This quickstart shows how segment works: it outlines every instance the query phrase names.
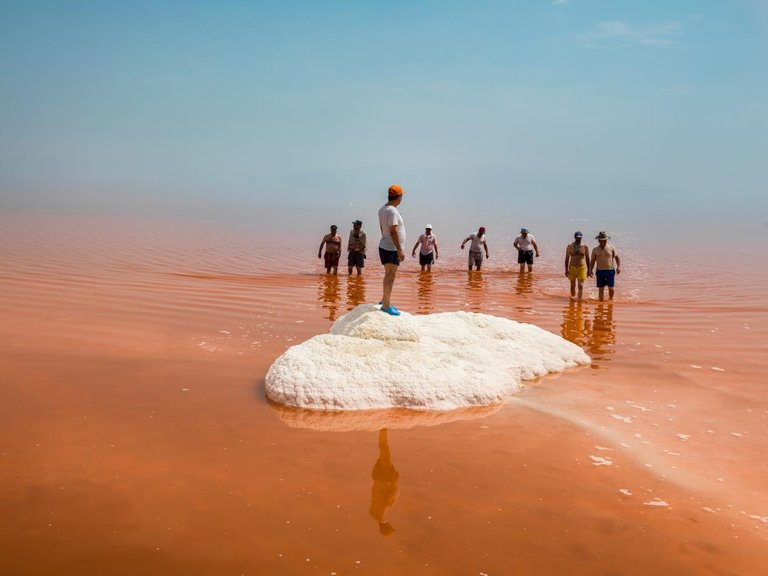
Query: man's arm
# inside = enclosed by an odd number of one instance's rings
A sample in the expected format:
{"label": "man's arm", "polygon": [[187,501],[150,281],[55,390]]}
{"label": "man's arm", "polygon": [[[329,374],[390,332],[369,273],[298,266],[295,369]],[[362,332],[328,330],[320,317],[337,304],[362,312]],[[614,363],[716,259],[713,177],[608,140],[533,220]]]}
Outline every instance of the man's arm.
{"label": "man's arm", "polygon": [[321,258],[322,256],[322,250],[324,245],[326,241],[326,236],[324,236],[321,242],[318,253],[318,258]]}
{"label": "man's arm", "polygon": [[535,240],[532,240],[532,244],[535,250],[535,256],[538,257],[539,257],[539,250],[537,244]]}
{"label": "man's arm", "polygon": [[485,248],[486,258],[490,258],[489,257],[488,245],[487,240],[483,242],[484,250]]}
{"label": "man's arm", "polygon": [[589,263],[590,261],[590,252],[588,246],[584,246],[585,250],[585,265],[586,263],[588,269],[587,274],[590,278],[592,275],[592,269]]}
{"label": "man's arm", "polygon": [[564,267],[565,265],[565,273],[566,277],[568,276],[568,272],[570,260],[570,244],[566,249]]}
{"label": "man's arm", "polygon": [[421,237],[419,237],[419,238],[414,245],[412,251],[412,257],[415,257],[415,251],[421,240]]}
{"label": "man's arm", "polygon": [[470,242],[470,237],[468,237],[464,239],[461,245],[461,249],[464,249],[465,245],[469,240]]}
{"label": "man's arm", "polygon": [[620,272],[620,259],[618,253],[617,254],[614,248],[614,256],[616,263],[616,273],[619,274]]}
{"label": "man's arm", "polygon": [[434,245],[435,259],[437,259],[439,255],[438,254],[438,247],[437,242],[435,239]]}
{"label": "man's arm", "polygon": [[398,234],[398,224],[390,225],[390,232],[392,239],[392,241],[396,248],[399,260],[403,261],[405,258]]}
{"label": "man's arm", "polygon": [[519,243],[519,239],[517,238],[516,238],[513,244],[513,247],[520,251]]}
{"label": "man's arm", "polygon": [[592,271],[594,267],[596,262],[597,256],[596,252],[593,250],[591,258],[589,262],[589,266],[588,268],[590,273]]}

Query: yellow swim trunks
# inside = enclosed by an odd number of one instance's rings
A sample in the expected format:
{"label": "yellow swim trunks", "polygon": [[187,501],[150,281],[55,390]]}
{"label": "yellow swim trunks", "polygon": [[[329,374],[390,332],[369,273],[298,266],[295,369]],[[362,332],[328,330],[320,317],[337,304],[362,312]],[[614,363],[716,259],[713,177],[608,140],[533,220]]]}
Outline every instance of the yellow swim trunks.
{"label": "yellow swim trunks", "polygon": [[569,266],[568,274],[569,280],[586,280],[587,276],[587,265],[579,265],[577,266]]}

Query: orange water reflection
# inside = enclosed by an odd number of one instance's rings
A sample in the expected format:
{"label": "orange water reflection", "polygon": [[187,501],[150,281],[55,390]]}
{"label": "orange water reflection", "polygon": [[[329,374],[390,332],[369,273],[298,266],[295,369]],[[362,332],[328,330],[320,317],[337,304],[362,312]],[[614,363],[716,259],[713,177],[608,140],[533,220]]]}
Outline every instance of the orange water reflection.
{"label": "orange water reflection", "polygon": [[417,280],[418,312],[425,314],[430,313],[434,307],[432,296],[434,284],[434,277],[432,273],[427,271],[420,271]]}
{"label": "orange water reflection", "polygon": [[365,277],[361,275],[356,275],[347,277],[347,292],[346,296],[347,300],[347,310],[351,310],[357,306],[366,302],[366,290]]}
{"label": "orange water reflection", "polygon": [[387,513],[394,505],[400,493],[399,478],[399,473],[392,462],[386,428],[379,431],[378,441],[379,455],[371,474],[373,481],[369,514],[378,522],[379,532],[385,536],[391,534],[396,530],[386,518]]}
{"label": "orange water reflection", "polygon": [[328,312],[326,318],[333,322],[336,319],[338,311],[340,298],[340,278],[336,275],[324,275],[319,277],[318,286],[318,300],[323,304],[320,306]]}
{"label": "orange water reflection", "polygon": [[470,270],[467,274],[467,302],[469,310],[475,312],[482,312],[486,297],[486,285],[484,281],[482,270]]}
{"label": "orange water reflection", "polygon": [[614,307],[613,303],[600,303],[595,306],[592,318],[592,328],[589,339],[588,347],[588,351],[593,360],[593,367],[599,367],[598,361],[610,361],[611,357],[615,352],[616,337],[614,315]]}

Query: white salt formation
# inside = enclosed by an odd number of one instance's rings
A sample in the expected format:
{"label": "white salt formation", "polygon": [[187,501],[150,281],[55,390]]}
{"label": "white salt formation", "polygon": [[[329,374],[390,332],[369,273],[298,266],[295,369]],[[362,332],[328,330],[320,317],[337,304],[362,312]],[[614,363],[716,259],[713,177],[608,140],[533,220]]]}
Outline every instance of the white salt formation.
{"label": "white salt formation", "polygon": [[361,410],[399,407],[422,410],[452,410],[461,407],[494,405],[509,395],[521,390],[524,382],[580,365],[589,365],[590,359],[580,347],[536,326],[478,313],[456,312],[419,316],[402,313],[398,318],[380,312],[377,306],[368,304],[359,306],[333,324],[330,334],[320,335],[289,349],[274,362],[266,376],[266,394],[271,401],[298,407],[328,410]]}

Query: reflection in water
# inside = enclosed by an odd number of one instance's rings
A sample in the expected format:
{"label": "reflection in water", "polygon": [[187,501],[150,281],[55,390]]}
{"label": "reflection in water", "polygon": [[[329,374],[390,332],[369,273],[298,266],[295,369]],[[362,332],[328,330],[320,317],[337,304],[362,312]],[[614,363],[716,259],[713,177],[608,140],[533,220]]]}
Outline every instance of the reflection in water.
{"label": "reflection in water", "polygon": [[319,292],[318,301],[323,302],[322,307],[328,310],[328,314],[327,318],[332,321],[336,319],[340,297],[339,277],[336,275],[325,275],[320,277],[318,288]]}
{"label": "reflection in water", "polygon": [[[615,351],[613,347],[616,341],[615,328],[615,324],[613,318],[613,303],[599,303],[595,309],[593,316],[592,331],[589,343],[588,351],[594,360],[598,360],[609,361],[611,356]],[[598,365],[593,363],[593,367],[598,367]]]}
{"label": "reflection in water", "polygon": [[517,278],[515,289],[516,294],[518,298],[516,306],[516,311],[523,313],[532,313],[533,307],[531,297],[533,294],[533,274],[529,273],[520,273]]}
{"label": "reflection in water", "polygon": [[356,276],[349,276],[347,282],[347,310],[351,310],[357,306],[365,302],[365,281],[362,275]]}
{"label": "reflection in water", "polygon": [[533,274],[528,273],[528,274],[523,273],[518,275],[518,278],[516,284],[516,293],[518,296],[531,295],[533,292]]}
{"label": "reflection in water", "polygon": [[395,503],[399,495],[399,473],[391,462],[391,455],[388,444],[387,430],[383,429],[379,431],[379,457],[372,470],[372,477],[373,481],[370,511],[371,516],[377,521],[380,533],[387,536],[395,531],[392,525],[385,520],[386,513]]}
{"label": "reflection in water", "polygon": [[590,340],[590,323],[586,314],[586,309],[580,301],[570,301],[568,305],[563,309],[563,321],[561,325],[561,331],[562,337],[586,349]]}
{"label": "reflection in water", "polygon": [[476,312],[482,312],[483,308],[485,285],[483,281],[482,271],[476,270],[468,270],[467,282],[468,294],[467,301],[470,310]]}
{"label": "reflection in water", "polygon": [[434,278],[431,272],[421,271],[418,277],[418,308],[419,312],[426,314],[430,313],[433,308],[432,298],[432,294],[434,282]]}

